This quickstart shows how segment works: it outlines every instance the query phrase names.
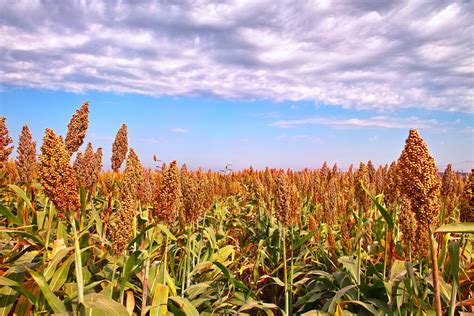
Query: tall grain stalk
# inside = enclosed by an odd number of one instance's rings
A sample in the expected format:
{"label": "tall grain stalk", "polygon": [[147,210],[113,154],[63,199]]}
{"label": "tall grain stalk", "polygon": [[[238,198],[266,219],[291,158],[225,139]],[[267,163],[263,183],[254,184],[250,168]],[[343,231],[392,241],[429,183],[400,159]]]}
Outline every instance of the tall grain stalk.
{"label": "tall grain stalk", "polygon": [[284,289],[285,309],[285,315],[289,316],[290,314],[289,293],[287,269],[287,262],[286,243],[286,239],[285,230],[286,230],[284,226],[281,226],[282,233],[283,251],[283,258],[284,278]]}
{"label": "tall grain stalk", "polygon": [[362,235],[363,237],[362,230],[362,220],[363,214],[362,207],[359,207],[358,220],[358,224],[357,222],[359,237],[357,243],[357,264],[356,277],[357,287],[358,285],[357,294],[358,300],[360,300],[360,288],[359,288],[361,280],[361,259],[362,239]]}
{"label": "tall grain stalk", "polygon": [[82,270],[82,266],[81,251],[79,241],[79,239],[76,228],[76,223],[73,215],[71,215],[70,218],[71,223],[73,232],[74,240],[75,267],[76,281],[77,282],[78,296],[79,309],[82,310],[84,302],[84,283]]}
{"label": "tall grain stalk", "polygon": [[442,314],[442,310],[440,292],[440,287],[439,289],[440,281],[438,265],[437,250],[435,246],[435,241],[433,237],[433,232],[431,226],[429,229],[430,245],[430,249],[432,265],[433,282],[436,313],[437,316],[441,316]]}

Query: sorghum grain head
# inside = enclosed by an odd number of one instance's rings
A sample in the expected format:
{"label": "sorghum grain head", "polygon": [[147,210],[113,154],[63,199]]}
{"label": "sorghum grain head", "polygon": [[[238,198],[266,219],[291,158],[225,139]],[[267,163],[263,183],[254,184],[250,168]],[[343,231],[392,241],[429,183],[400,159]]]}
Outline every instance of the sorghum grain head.
{"label": "sorghum grain head", "polygon": [[68,125],[68,130],[65,141],[65,146],[70,156],[71,155],[78,150],[83,143],[88,126],[89,103],[85,102],[75,113],[72,117]]}
{"label": "sorghum grain head", "polygon": [[122,188],[121,201],[120,209],[117,215],[111,224],[110,234],[113,242],[112,249],[115,254],[122,254],[126,248],[127,245],[133,236],[133,225],[136,214],[137,202],[137,195],[140,184],[143,182],[143,168],[140,161],[133,148],[131,148],[127,158]]}
{"label": "sorghum grain head", "polygon": [[17,157],[16,164],[21,182],[28,184],[32,183],[33,175],[35,170],[36,164],[36,142],[33,141],[31,133],[29,129],[28,125],[24,125],[21,134],[19,138],[19,145],[17,149]]}
{"label": "sorghum grain head", "polygon": [[70,158],[69,154],[60,138],[55,135],[54,131],[48,128],[45,133],[41,150],[39,174],[41,183],[46,194],[60,211],[72,211],[77,210],[80,206],[78,193],[76,187],[76,178],[74,170],[70,163]]}
{"label": "sorghum grain head", "polygon": [[438,203],[438,199],[440,188],[440,182],[434,159],[430,154],[426,144],[415,129],[411,129],[404,149],[398,161],[398,168],[401,179],[401,194],[410,200],[412,209],[419,224],[424,232],[428,232],[428,227],[435,221],[440,208]]}
{"label": "sorghum grain head", "polygon": [[122,164],[125,159],[128,149],[128,136],[127,125],[123,124],[116,134],[115,139],[112,145],[112,156],[111,158],[112,168],[114,171],[118,171]]}
{"label": "sorghum grain head", "polygon": [[0,117],[0,169],[5,167],[9,156],[13,150],[13,146],[9,146],[12,142],[12,140],[9,134],[8,130],[6,126],[6,118],[4,117]]}
{"label": "sorghum grain head", "polygon": [[168,224],[172,224],[176,219],[180,201],[180,176],[176,161],[173,161],[163,173],[163,177],[159,189],[156,193],[153,214],[156,222],[163,221]]}
{"label": "sorghum grain head", "polygon": [[299,219],[297,214],[299,205],[299,198],[298,193],[295,186],[291,184],[288,180],[287,175],[282,171],[280,171],[277,176],[274,186],[274,205],[275,215],[281,224],[285,226],[293,226],[299,222]]}
{"label": "sorghum grain head", "polygon": [[448,199],[454,192],[456,187],[456,175],[454,171],[452,169],[452,165],[448,164],[443,174],[442,180],[441,191],[441,195],[444,199]]}
{"label": "sorghum grain head", "polygon": [[460,220],[463,222],[474,222],[474,169],[472,169],[470,174],[468,175],[467,182],[464,187],[464,191],[461,198],[460,211]]}

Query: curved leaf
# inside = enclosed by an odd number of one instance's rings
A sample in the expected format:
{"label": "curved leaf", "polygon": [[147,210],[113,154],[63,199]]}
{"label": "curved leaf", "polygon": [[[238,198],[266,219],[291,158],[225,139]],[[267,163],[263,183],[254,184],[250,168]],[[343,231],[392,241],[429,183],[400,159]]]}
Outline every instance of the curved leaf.
{"label": "curved leaf", "polygon": [[95,293],[91,293],[84,296],[84,306],[89,310],[88,312],[92,315],[96,315],[101,316],[99,315],[108,316],[114,315],[121,316],[129,316],[127,309],[122,305],[115,301],[101,294]]}
{"label": "curved leaf", "polygon": [[169,299],[176,303],[181,310],[188,316],[199,316],[199,313],[195,307],[185,298],[184,298],[177,296],[173,296],[169,297]]}

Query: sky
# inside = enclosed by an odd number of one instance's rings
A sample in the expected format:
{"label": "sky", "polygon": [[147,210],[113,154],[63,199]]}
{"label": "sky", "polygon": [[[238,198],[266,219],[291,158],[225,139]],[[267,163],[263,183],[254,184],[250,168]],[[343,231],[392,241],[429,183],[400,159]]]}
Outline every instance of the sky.
{"label": "sky", "polygon": [[39,147],[46,127],[52,128],[59,134],[65,135],[70,117],[85,100],[90,102],[89,129],[85,141],[104,149],[104,168],[110,168],[111,142],[122,123],[128,124],[130,146],[136,150],[145,166],[154,167],[153,155],[166,162],[176,160],[193,168],[201,167],[220,170],[230,163],[235,170],[251,166],[301,169],[320,167],[324,161],[346,168],[352,163],[371,160],[376,164],[389,163],[399,157],[410,128],[418,128],[441,170],[450,162],[460,171],[474,167],[474,13],[474,4],[470,1],[230,1],[221,3],[210,1],[24,1],[0,0],[0,115],[5,116],[9,130],[16,143],[23,124],[28,124]]}

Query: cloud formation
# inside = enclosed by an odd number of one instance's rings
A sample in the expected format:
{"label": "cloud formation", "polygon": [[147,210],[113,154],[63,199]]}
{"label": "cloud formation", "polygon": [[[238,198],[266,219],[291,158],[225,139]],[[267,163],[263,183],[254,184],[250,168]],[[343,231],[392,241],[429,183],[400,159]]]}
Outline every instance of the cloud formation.
{"label": "cloud formation", "polygon": [[377,128],[398,129],[421,128],[430,128],[440,125],[436,119],[423,120],[416,117],[403,118],[386,116],[373,116],[365,119],[357,118],[346,118],[348,119],[331,117],[313,117],[291,120],[280,120],[272,123],[269,125],[284,128],[288,128],[305,125],[326,125],[331,127],[344,129],[347,128]]}
{"label": "cloud formation", "polygon": [[188,133],[189,131],[188,129],[180,128],[179,127],[171,129],[172,132],[177,133]]}
{"label": "cloud formation", "polygon": [[334,104],[349,108],[390,110],[406,107],[472,112],[474,100],[473,1],[319,1],[239,1],[220,4],[207,1],[148,1],[144,2],[112,1],[73,1],[0,1],[0,84],[81,92],[91,90],[152,95],[214,95],[226,98],[286,100],[312,100],[317,103]]}

